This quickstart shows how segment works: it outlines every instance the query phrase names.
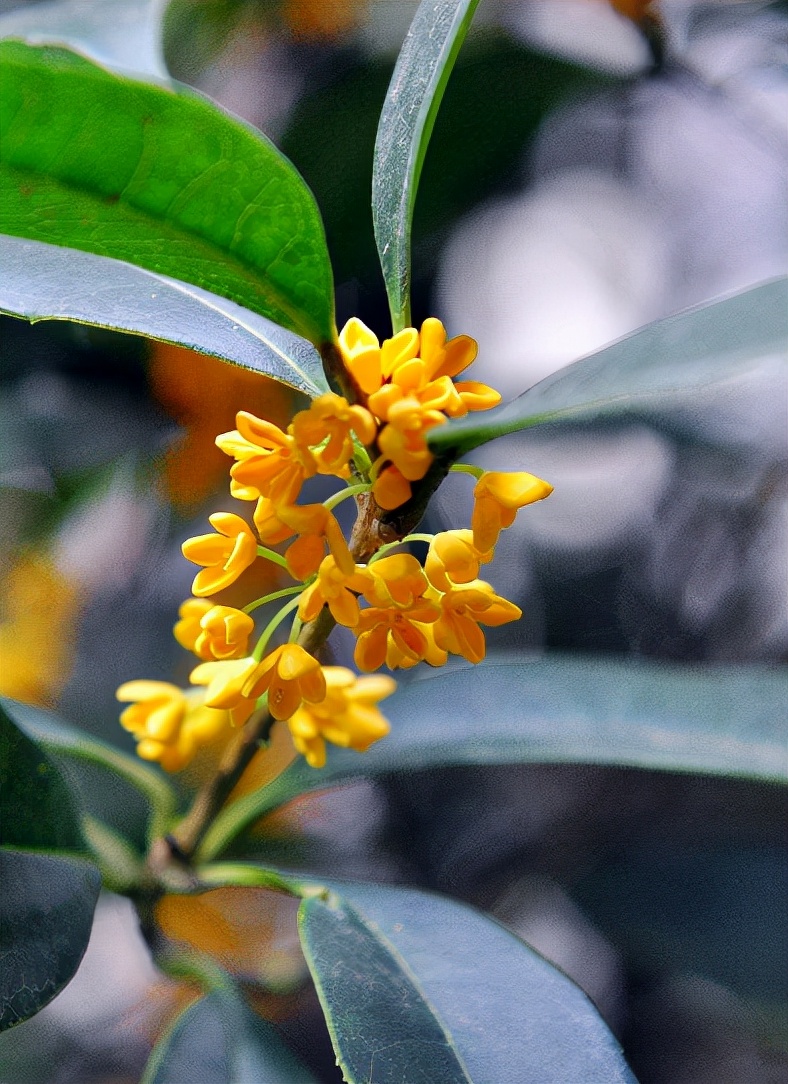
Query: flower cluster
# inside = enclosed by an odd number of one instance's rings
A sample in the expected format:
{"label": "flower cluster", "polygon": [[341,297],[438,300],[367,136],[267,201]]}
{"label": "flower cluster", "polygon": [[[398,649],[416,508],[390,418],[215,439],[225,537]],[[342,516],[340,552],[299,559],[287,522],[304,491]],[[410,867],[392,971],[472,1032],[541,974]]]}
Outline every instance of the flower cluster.
{"label": "flower cluster", "polygon": [[[434,318],[380,343],[370,330],[353,318],[338,337],[341,356],[360,400],[353,403],[330,391],[295,416],[286,431],[243,410],[237,414],[235,430],[218,436],[215,443],[232,458],[230,493],[241,502],[253,502],[252,523],[233,512],[216,512],[208,518],[214,532],[186,540],[182,553],[200,567],[173,631],[178,642],[200,660],[191,673],[188,692],[163,682],[131,681],[118,689],[118,699],[131,702],[120,722],[137,737],[139,754],[173,772],[186,765],[200,746],[245,723],[260,708],[288,726],[296,749],[315,767],[324,765],[326,741],[362,752],[390,730],[377,705],[396,688],[392,677],[358,676],[344,667],[324,666],[300,642],[302,627],[327,610],[333,620],[355,634],[354,662],[361,672],[412,667],[421,661],[440,667],[452,653],[476,664],[486,655],[484,627],[516,620],[522,612],[480,577],[481,566],[490,561],[501,530],[511,525],[519,508],[548,496],[553,487],[530,474],[489,472],[461,464],[453,468],[476,476],[471,529],[411,535],[381,547],[364,564],[356,561],[333,510],[342,500],[371,491],[379,507],[389,511],[407,502],[434,460],[426,439],[431,429],[472,410],[484,410],[499,402],[499,393],[478,382],[453,380],[476,358],[476,342],[464,335],[448,341],[442,324]],[[274,561],[297,583],[254,600],[240,610],[211,598],[235,582],[259,559]],[[298,503],[305,483],[317,474],[343,479],[346,487],[322,503]],[[256,637],[255,610],[289,597]],[[411,542],[428,543],[423,564],[402,546]],[[290,617],[289,640],[270,647],[275,632]]]}

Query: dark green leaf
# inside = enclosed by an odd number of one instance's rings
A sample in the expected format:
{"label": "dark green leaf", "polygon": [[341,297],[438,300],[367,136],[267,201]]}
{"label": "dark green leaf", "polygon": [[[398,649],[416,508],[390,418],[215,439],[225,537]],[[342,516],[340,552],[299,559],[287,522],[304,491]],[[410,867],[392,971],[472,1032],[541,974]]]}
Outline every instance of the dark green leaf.
{"label": "dark green leaf", "polygon": [[65,723],[53,713],[4,698],[0,698],[0,710],[6,715],[53,758],[80,761],[95,765],[129,784],[145,798],[150,808],[149,838],[156,838],[167,830],[176,807],[176,798],[172,787],[158,771],[104,742]]}
{"label": "dark green leaf", "polygon": [[0,705],[0,845],[37,849],[68,850],[84,853],[86,849],[81,828],[81,817],[68,786],[54,763],[38,745],[23,734]]}
{"label": "dark green leaf", "polygon": [[50,0],[22,6],[0,16],[0,38],[23,38],[32,43],[57,43],[76,48],[102,63],[118,68],[163,78],[167,76],[161,45],[161,0]]}
{"label": "dark green leaf", "polygon": [[399,1084],[406,1080],[411,1084],[467,1084],[471,1080],[450,1037],[409,970],[378,931],[366,923],[359,913],[343,900],[334,897],[326,902],[317,898],[305,898],[299,910],[299,931],[304,952],[313,977],[344,1078],[352,1084]]}
{"label": "dark green leaf", "polygon": [[187,347],[271,376],[310,396],[320,394],[328,388],[319,354],[309,342],[263,317],[224,298],[124,262],[53,245],[0,235],[0,260],[5,272],[0,287],[0,310],[30,320],[61,319],[134,333]]}
{"label": "dark green leaf", "polygon": [[362,885],[337,885],[343,899],[305,898],[298,918],[302,941],[345,1075],[349,1081],[436,1084],[440,1081],[472,1081],[478,1084],[567,1084],[571,1081],[604,1084],[634,1081],[616,1042],[585,995],[571,981],[501,926],[466,906],[414,890]]}
{"label": "dark green leaf", "polygon": [[[304,791],[326,787],[353,777],[460,764],[551,763],[587,763],[738,776],[770,781],[788,782],[788,752],[783,724],[788,678],[781,670],[762,667],[680,667],[642,660],[618,661],[597,657],[560,656],[507,662],[489,660],[474,668],[457,668],[402,682],[400,689],[382,706],[393,727],[391,733],[363,755],[331,747],[325,769],[310,769],[301,759],[265,788],[237,800],[220,813],[206,837],[201,854],[205,860],[217,854],[244,826]],[[507,696],[501,707],[501,689]]]}
{"label": "dark green leaf", "polygon": [[154,1049],[144,1074],[142,1084],[266,1084],[314,1084],[314,1078],[295,1059],[285,1047],[272,1027],[253,1015],[236,995],[223,990],[213,992],[188,1007]]}
{"label": "dark green leaf", "polygon": [[81,859],[0,849],[0,958],[3,964],[0,974],[0,1030],[4,1030],[34,1015],[62,989],[75,973],[87,946],[92,924],[92,918],[100,887],[100,875],[93,865]]}
{"label": "dark green leaf", "polygon": [[582,421],[619,414],[658,404],[666,395],[683,394],[751,370],[758,362],[775,357],[785,359],[788,340],[788,277],[751,287],[740,293],[655,322],[599,352],[554,373],[505,406],[433,429],[429,441],[434,450],[458,456],[496,437],[548,422]]}
{"label": "dark green leaf", "polygon": [[422,0],[399,55],[380,119],[373,160],[372,203],[375,234],[395,332],[410,324],[411,230],[415,200],[424,159],[446,85],[479,0]]}
{"label": "dark green leaf", "polygon": [[10,234],[71,247],[130,262],[217,293],[287,327],[317,344],[334,336],[332,278],[321,221],[313,197],[291,164],[261,135],[191,91],[141,83],[115,75],[64,49],[32,47],[8,40],[0,43],[0,134],[3,164],[0,173],[0,230]]}

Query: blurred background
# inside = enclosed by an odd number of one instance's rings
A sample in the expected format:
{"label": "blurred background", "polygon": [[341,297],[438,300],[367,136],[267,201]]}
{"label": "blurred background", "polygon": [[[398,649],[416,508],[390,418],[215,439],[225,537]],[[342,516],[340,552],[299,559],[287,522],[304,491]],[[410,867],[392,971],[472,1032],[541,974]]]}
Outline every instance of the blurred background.
{"label": "blurred background", "polygon": [[[449,84],[425,165],[414,226],[414,320],[433,314],[481,343],[474,375],[512,397],[555,370],[654,319],[788,271],[788,3],[714,0],[484,0]],[[265,858],[449,892],[489,911],[570,974],[589,994],[619,1038],[641,1084],[777,1084],[788,1079],[788,963],[784,801],[776,788],[742,782],[593,767],[538,766],[434,771],[312,795],[269,819],[249,845]],[[106,739],[131,747],[117,723],[116,686],[138,676],[186,682],[189,664],[170,632],[194,573],[179,548],[217,506],[229,510],[226,459],[212,444],[241,407],[283,423],[300,404],[295,393],[217,361],[160,344],[63,323],[28,324],[2,317],[0,693],[49,708]],[[522,622],[490,633],[491,650],[627,655],[689,663],[785,665],[788,660],[788,389],[775,362],[749,374],[617,422],[539,429],[478,450],[481,465],[532,471],[555,485],[551,499],[526,510],[501,542],[490,580],[525,610]],[[40,3],[0,0],[0,33],[92,42],[94,55],[124,69],[192,83],[263,130],[294,162],[318,197],[336,275],[338,324],[357,314],[383,338],[390,330],[369,212],[372,146],[394,59],[417,5],[411,0],[56,0]],[[0,1045],[1,1084],[114,1084],[138,1080],[151,1040],[189,992],[156,974],[125,901],[107,895],[77,978],[39,1017],[13,1030]],[[206,948],[253,986],[257,1003],[325,1081],[339,1080],[314,997],[305,991],[290,903],[234,895],[244,931],[228,927],[219,893],[173,907],[163,920],[172,938]],[[433,529],[468,523],[471,487],[448,483],[432,504]],[[253,935],[255,967],[238,946]]]}

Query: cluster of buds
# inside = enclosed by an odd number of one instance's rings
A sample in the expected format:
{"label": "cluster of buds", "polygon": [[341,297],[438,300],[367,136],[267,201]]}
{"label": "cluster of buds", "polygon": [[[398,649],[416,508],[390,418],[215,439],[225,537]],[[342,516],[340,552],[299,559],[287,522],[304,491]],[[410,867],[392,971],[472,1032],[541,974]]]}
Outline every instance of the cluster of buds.
{"label": "cluster of buds", "polygon": [[[217,512],[208,517],[214,532],[186,540],[182,553],[200,568],[173,632],[179,643],[202,661],[191,672],[188,692],[163,682],[131,681],[118,690],[119,699],[132,702],[120,719],[138,740],[138,754],[172,771],[185,767],[199,747],[242,725],[260,708],[288,726],[296,748],[314,768],[325,764],[326,741],[362,752],[388,732],[389,725],[376,705],[396,688],[389,675],[358,676],[345,667],[325,666],[301,644],[303,628],[327,609],[333,621],[352,630],[356,638],[354,662],[362,673],[411,667],[422,661],[441,667],[452,653],[477,664],[487,650],[481,625],[496,626],[518,619],[522,612],[479,577],[481,566],[491,560],[500,532],[513,523],[519,508],[548,496],[553,487],[530,474],[490,472],[457,463],[453,468],[476,476],[471,529],[409,535],[380,547],[363,564],[357,561],[333,512],[339,502],[368,492],[385,512],[409,502],[413,484],[424,478],[433,460],[426,434],[446,420],[497,405],[499,394],[481,383],[453,381],[476,358],[476,342],[464,335],[448,341],[441,321],[428,319],[419,330],[408,328],[382,343],[358,319],[351,319],[338,337],[342,360],[359,397],[356,403],[329,391],[295,416],[286,431],[243,410],[236,418],[237,429],[217,436],[217,445],[232,458],[230,493],[240,501],[254,502],[252,525],[234,512]],[[260,558],[280,565],[296,583],[259,598],[239,609],[210,601]],[[343,479],[345,487],[322,503],[298,503],[305,482],[318,474]],[[255,639],[255,610],[282,598],[288,598]],[[400,548],[412,542],[427,543],[425,563]],[[273,636],[289,617],[288,641],[271,647]]]}

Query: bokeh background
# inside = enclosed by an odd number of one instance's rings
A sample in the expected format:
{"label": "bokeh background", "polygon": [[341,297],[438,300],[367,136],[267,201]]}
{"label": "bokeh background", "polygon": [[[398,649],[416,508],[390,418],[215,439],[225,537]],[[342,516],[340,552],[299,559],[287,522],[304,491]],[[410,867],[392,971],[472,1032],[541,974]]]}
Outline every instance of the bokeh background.
{"label": "bokeh background", "polygon": [[[446,93],[424,170],[414,229],[414,318],[434,314],[481,343],[474,374],[511,397],[557,369],[653,319],[788,271],[788,3],[671,0],[484,0]],[[472,902],[498,917],[577,980],[617,1034],[641,1084],[775,1084],[788,1078],[788,963],[784,799],[769,785],[608,768],[539,766],[432,771],[310,796],[269,820],[254,839],[258,853],[270,859],[435,889]],[[185,681],[190,666],[169,633],[194,571],[180,556],[180,541],[203,530],[208,511],[234,504],[226,494],[226,460],[211,444],[242,407],[282,423],[299,404],[294,392],[187,351],[63,323],[31,325],[3,317],[0,476],[0,693],[47,707],[111,741],[130,746],[117,724],[116,685],[138,676]],[[524,609],[524,620],[489,636],[497,650],[638,656],[684,663],[785,665],[788,660],[788,389],[778,367],[767,362],[754,372],[620,421],[520,435],[478,450],[481,465],[532,471],[556,485],[551,500],[525,510],[501,543],[492,580]],[[0,0],[0,34],[26,32],[34,20],[45,36],[75,40],[89,23],[100,56],[131,71],[172,73],[263,129],[303,172],[322,209],[336,275],[338,323],[356,314],[384,337],[388,313],[374,246],[369,199],[374,131],[397,51],[416,6],[412,0],[57,0],[41,3]],[[160,977],[148,958],[125,900],[106,896],[87,957],[74,981],[40,1016],[9,1033],[0,1045],[1,1084],[118,1084],[137,1080],[153,1037],[190,991]],[[325,1081],[339,1080],[315,1000],[306,990],[290,904],[236,895],[230,902],[244,929],[230,926],[217,893],[165,915],[172,938],[203,947],[256,984],[257,1002]],[[463,525],[470,514],[470,487],[447,485],[430,512],[435,527]]]}

